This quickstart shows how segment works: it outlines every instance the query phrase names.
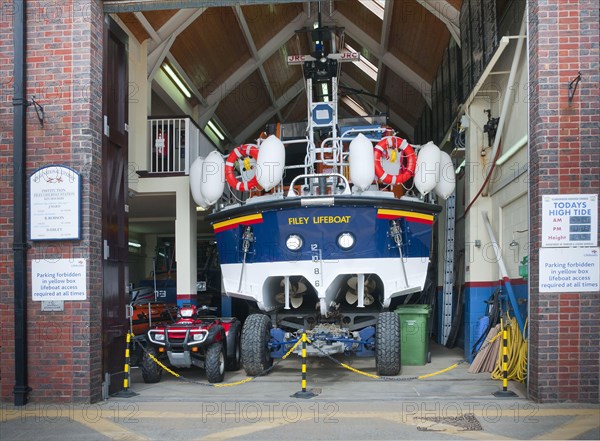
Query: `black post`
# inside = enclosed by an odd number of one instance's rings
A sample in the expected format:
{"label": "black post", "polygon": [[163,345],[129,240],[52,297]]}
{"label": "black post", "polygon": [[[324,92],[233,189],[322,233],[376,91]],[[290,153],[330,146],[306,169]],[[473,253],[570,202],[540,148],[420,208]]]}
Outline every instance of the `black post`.
{"label": "black post", "polygon": [[27,302],[27,250],[25,192],[25,169],[26,109],[28,104],[25,97],[25,34],[26,0],[19,2],[14,2],[13,35],[14,61],[13,128],[13,205],[14,211],[13,215],[14,223],[13,227],[14,239],[13,245],[14,263],[14,320],[15,342],[15,384],[13,389],[15,406],[23,406],[27,404],[28,394],[31,389],[28,385],[27,340],[26,312]]}

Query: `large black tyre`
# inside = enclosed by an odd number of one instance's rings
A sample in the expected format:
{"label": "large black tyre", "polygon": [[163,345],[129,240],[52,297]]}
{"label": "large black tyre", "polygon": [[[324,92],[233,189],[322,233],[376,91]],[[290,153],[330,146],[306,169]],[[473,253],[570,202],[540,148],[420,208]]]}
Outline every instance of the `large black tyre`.
{"label": "large black tyre", "polygon": [[227,336],[227,350],[226,371],[236,371],[240,369],[241,363],[241,349],[240,345],[241,341],[241,323],[237,321],[231,325],[231,326]]}
{"label": "large black tyre", "polygon": [[272,366],[273,361],[268,347],[268,343],[271,337],[270,332],[272,326],[270,318],[263,314],[252,314],[246,319],[242,329],[241,340],[241,358],[244,369],[248,376],[257,376],[263,374],[265,370]]}
{"label": "large black tyre", "polygon": [[398,314],[391,312],[384,312],[379,314],[376,327],[376,334],[375,338],[376,346],[375,351],[376,367],[378,375],[389,376],[399,375],[401,369],[400,348],[400,322]]}
{"label": "large black tyre", "polygon": [[151,355],[157,358],[157,353],[155,348],[151,345],[147,345],[142,358],[140,366],[142,374],[143,380],[146,383],[156,383],[160,382],[162,375],[163,369],[149,356]]}
{"label": "large black tyre", "polygon": [[210,383],[219,383],[223,381],[225,369],[225,361],[224,348],[222,342],[216,342],[209,346],[206,352],[205,367],[207,378]]}

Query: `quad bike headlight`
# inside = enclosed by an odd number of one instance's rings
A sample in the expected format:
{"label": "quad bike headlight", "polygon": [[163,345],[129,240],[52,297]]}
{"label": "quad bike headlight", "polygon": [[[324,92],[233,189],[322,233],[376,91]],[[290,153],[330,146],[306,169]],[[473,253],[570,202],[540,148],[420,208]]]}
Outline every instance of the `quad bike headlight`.
{"label": "quad bike headlight", "polygon": [[289,250],[293,251],[297,251],[298,250],[302,247],[303,243],[302,239],[299,235],[295,234],[290,234],[286,240],[286,246]]}
{"label": "quad bike headlight", "polygon": [[153,333],[152,337],[153,337],[154,340],[159,341],[164,341],[165,339],[165,335],[162,333]]}
{"label": "quad bike headlight", "polygon": [[206,334],[202,333],[198,333],[193,335],[193,340],[196,341],[203,341],[205,338]]}

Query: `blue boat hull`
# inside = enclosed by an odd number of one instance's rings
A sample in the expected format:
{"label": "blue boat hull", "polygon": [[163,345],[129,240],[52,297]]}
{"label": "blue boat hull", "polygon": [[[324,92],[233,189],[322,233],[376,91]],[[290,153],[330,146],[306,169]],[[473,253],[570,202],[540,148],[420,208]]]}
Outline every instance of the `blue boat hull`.
{"label": "blue boat hull", "polygon": [[[434,219],[439,210],[439,206],[416,201],[379,197],[338,196],[334,198],[291,198],[253,203],[219,212],[210,216],[216,235],[225,289],[228,295],[253,301],[264,311],[272,311],[279,308],[294,309],[288,300],[281,302],[286,283],[289,297],[291,280],[292,292],[299,282],[306,286],[302,306],[321,311],[324,316],[336,308],[347,306],[344,302],[350,279],[363,275],[370,284],[377,305],[386,309],[392,298],[423,290],[429,261]],[[337,240],[343,233],[350,233],[356,240],[348,250],[341,248]],[[300,237],[302,245],[298,250],[289,250],[285,242],[291,234]],[[392,221],[399,227],[401,238],[400,248],[391,233]],[[251,238],[244,249],[244,233],[251,231]]]}

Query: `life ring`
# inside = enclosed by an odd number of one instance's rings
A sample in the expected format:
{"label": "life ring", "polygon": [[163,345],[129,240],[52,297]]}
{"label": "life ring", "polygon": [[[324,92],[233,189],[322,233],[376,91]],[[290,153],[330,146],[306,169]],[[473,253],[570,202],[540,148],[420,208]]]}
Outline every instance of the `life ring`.
{"label": "life ring", "polygon": [[[382,138],[377,144],[374,149],[374,155],[375,173],[378,179],[384,183],[394,185],[403,183],[414,176],[416,167],[417,157],[413,148],[405,139],[393,136]],[[399,149],[401,153],[401,164],[399,173],[396,175],[390,175],[384,170],[381,162],[382,157],[389,158],[389,150],[390,146],[393,150]],[[406,160],[406,164],[402,163]]]}
{"label": "life ring", "polygon": [[241,175],[236,177],[234,170],[235,164],[238,160],[243,159],[246,166],[251,157],[256,161],[258,158],[258,147],[253,144],[244,144],[234,148],[227,158],[225,165],[225,177],[230,187],[239,191],[248,191],[254,188],[258,185],[256,174],[249,181],[244,182]]}
{"label": "life ring", "polygon": [[154,143],[156,152],[158,156],[165,156],[167,152],[168,148],[167,141],[166,137],[163,137],[162,129],[160,128],[159,127],[156,138]]}

